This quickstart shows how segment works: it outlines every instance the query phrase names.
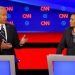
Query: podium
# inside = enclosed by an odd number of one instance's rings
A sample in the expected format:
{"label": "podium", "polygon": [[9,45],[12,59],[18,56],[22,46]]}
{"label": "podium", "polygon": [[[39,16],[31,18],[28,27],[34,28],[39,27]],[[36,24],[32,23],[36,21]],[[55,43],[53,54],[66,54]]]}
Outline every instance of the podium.
{"label": "podium", "polygon": [[48,55],[47,58],[48,65],[49,75],[75,75],[75,56],[70,56],[56,55]]}
{"label": "podium", "polygon": [[14,55],[0,55],[0,75],[16,75],[15,68],[15,59]]}

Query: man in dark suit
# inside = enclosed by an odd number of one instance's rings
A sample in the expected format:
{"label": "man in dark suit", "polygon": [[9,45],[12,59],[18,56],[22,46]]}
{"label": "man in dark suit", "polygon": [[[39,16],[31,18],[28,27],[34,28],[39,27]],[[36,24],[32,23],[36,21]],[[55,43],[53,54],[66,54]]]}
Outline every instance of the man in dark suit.
{"label": "man in dark suit", "polygon": [[75,13],[71,15],[70,22],[70,27],[65,30],[64,35],[61,41],[58,46],[57,51],[56,53],[59,54],[61,54],[63,49],[66,47],[67,49],[67,55],[75,55]]}
{"label": "man in dark suit", "polygon": [[[25,39],[25,35],[22,37],[21,42],[18,38],[18,34],[17,34],[15,26],[8,23],[7,22],[7,10],[4,8],[6,7],[0,6],[0,55],[15,55],[14,47],[15,48],[21,48],[27,41],[27,39]],[[17,64],[15,61],[16,71],[17,74],[18,70]],[[16,57],[15,56],[15,58],[16,58]]]}
{"label": "man in dark suit", "polygon": [[[20,48],[24,45],[27,40],[26,38],[25,40],[25,34],[22,38],[20,42],[18,38],[18,37],[15,26],[7,23],[7,10],[2,6],[0,6],[0,55],[14,55],[15,53],[14,48]],[[3,28],[3,29],[2,30],[2,28]],[[4,33],[3,34],[3,32],[4,32]]]}

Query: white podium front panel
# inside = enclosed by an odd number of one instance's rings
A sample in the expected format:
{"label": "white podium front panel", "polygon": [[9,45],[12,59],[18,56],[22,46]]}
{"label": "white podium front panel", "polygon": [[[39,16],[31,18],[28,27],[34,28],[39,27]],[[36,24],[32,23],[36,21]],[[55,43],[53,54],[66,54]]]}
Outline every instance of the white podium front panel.
{"label": "white podium front panel", "polygon": [[75,75],[75,56],[69,56],[55,55],[48,55],[47,57],[48,63],[49,75]]}
{"label": "white podium front panel", "polygon": [[15,59],[13,55],[0,55],[0,75],[16,75],[15,68]]}
{"label": "white podium front panel", "polygon": [[54,61],[53,66],[53,75],[75,75],[75,61]]}
{"label": "white podium front panel", "polygon": [[11,75],[10,66],[10,62],[8,61],[0,61],[0,75]]}

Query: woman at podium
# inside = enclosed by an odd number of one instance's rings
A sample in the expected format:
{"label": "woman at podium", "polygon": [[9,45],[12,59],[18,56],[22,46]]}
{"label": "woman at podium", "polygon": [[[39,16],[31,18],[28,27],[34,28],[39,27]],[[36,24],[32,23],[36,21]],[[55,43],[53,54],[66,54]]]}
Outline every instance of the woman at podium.
{"label": "woman at podium", "polygon": [[61,54],[64,48],[66,47],[67,49],[67,55],[75,55],[75,13],[73,13],[70,18],[70,27],[66,29],[62,38],[61,41],[58,46],[57,51],[56,53],[59,54]]}

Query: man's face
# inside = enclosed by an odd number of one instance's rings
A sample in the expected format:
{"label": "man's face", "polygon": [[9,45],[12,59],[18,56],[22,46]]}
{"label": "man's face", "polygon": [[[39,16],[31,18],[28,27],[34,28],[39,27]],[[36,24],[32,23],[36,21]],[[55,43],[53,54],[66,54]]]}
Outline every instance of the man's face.
{"label": "man's face", "polygon": [[1,9],[0,12],[0,21],[1,23],[5,23],[7,19],[7,13],[6,9]]}
{"label": "man's face", "polygon": [[72,15],[71,16],[70,21],[70,25],[71,27],[75,27],[75,14],[74,14]]}

